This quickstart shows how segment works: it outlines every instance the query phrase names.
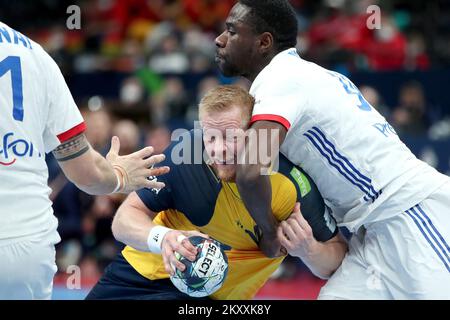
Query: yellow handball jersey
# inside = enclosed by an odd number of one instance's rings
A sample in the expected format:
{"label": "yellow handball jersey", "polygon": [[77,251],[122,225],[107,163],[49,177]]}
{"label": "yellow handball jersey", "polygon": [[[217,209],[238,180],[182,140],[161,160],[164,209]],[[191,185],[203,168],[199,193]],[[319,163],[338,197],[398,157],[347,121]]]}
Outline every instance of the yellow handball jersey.
{"label": "yellow handball jersey", "polygon": [[[170,173],[157,179],[164,182],[166,187],[160,191],[147,189],[138,191],[138,195],[146,206],[154,212],[159,212],[153,221],[157,224],[180,230],[198,230],[230,247],[226,252],[229,264],[228,274],[221,288],[210,297],[214,299],[252,299],[285,257],[271,259],[264,256],[258,247],[261,232],[244,206],[235,184],[220,181],[209,166],[203,162],[194,164],[195,156],[185,158],[182,164],[174,163],[174,154],[184,142],[185,148],[192,147],[197,143],[202,147],[201,133],[191,132],[181,137],[181,142],[173,143],[165,152],[166,160],[158,165],[171,167]],[[278,220],[284,220],[289,216],[297,201],[301,201],[303,214],[311,226],[315,237],[320,241],[327,241],[337,234],[336,224],[312,180],[298,167],[289,162],[284,156],[280,155],[278,172],[270,176],[272,187],[272,211]],[[128,246],[121,252],[129,264],[141,275],[151,280],[163,279],[169,277],[164,268],[161,255],[139,251]]]}

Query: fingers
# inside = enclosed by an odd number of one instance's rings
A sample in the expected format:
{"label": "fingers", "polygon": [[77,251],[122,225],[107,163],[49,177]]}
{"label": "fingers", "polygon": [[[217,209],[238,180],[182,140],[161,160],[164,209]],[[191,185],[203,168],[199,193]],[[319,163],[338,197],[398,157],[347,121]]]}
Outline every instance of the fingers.
{"label": "fingers", "polygon": [[146,179],[143,179],[141,184],[138,187],[138,189],[144,188],[155,189],[161,189],[165,187],[165,184],[162,182],[155,181]]}
{"label": "fingers", "polygon": [[291,244],[289,240],[286,236],[284,232],[283,233],[283,229],[280,225],[277,230],[277,235],[280,240],[281,245],[286,248],[289,249],[291,246]]}
{"label": "fingers", "polygon": [[[285,221],[282,221],[277,231],[280,239],[281,244],[289,250],[291,250],[297,245],[301,244],[304,240],[308,238],[308,231],[303,228],[302,224],[300,224],[298,220],[292,217],[295,214],[292,214],[290,218]],[[301,214],[297,213],[295,215],[301,216]],[[305,227],[309,227],[308,223]]]}
{"label": "fingers", "polygon": [[185,270],[185,265],[176,258],[175,252],[179,253],[182,256],[191,261],[195,261],[197,254],[197,250],[183,233],[179,231],[175,231],[167,234],[164,238],[162,248],[162,255],[164,266],[166,270],[170,275],[174,275],[175,271],[174,267],[175,268],[181,271]]}
{"label": "fingers", "polygon": [[197,248],[194,246],[192,244],[188,239],[189,238],[184,238],[180,243],[179,241],[179,245],[176,250],[178,252],[187,258],[192,261],[194,261],[198,252],[197,253]]}
{"label": "fingers", "polygon": [[180,231],[175,231],[177,232],[172,232],[165,237],[164,241],[165,241],[164,245],[170,247],[173,252],[177,252],[191,261],[195,260],[197,254],[197,250],[195,246],[193,246],[186,236]]}
{"label": "fingers", "polygon": [[140,159],[143,159],[149,157],[153,154],[154,150],[154,148],[150,146],[143,148],[140,150],[133,153],[132,156],[134,156]]}
{"label": "fingers", "polygon": [[[186,267],[182,262],[178,260],[174,254],[172,254],[169,258],[169,259],[171,266],[176,266],[174,267],[182,272],[186,269]],[[173,270],[174,272],[176,271],[174,270]]]}
{"label": "fingers", "polygon": [[174,254],[173,253],[169,248],[165,247],[166,248],[163,248],[161,253],[162,255],[164,265],[166,272],[170,274],[171,275],[173,275],[175,270],[172,267],[170,263],[170,256]]}
{"label": "fingers", "polygon": [[170,167],[166,166],[162,166],[164,167],[159,167],[148,169],[148,176],[159,176],[168,173],[170,171]]}
{"label": "fingers", "polygon": [[296,228],[295,232],[292,226],[288,223],[286,221],[282,221],[282,222],[280,225],[282,229],[283,232],[290,241],[296,241],[298,236],[297,237],[297,233],[301,233],[301,229],[299,230]]}
{"label": "fingers", "polygon": [[301,204],[300,206],[300,202],[296,202],[293,210],[293,213],[301,213],[300,208]]}
{"label": "fingers", "polygon": [[175,273],[175,271],[174,267],[180,271],[184,271],[185,269],[185,265],[178,260],[175,255],[173,251],[168,247],[166,247],[162,252],[162,256],[164,265],[166,272],[168,272],[172,277]]}
{"label": "fingers", "polygon": [[165,155],[163,154],[158,154],[160,155],[155,155],[148,158],[144,160],[144,165],[148,168],[150,168],[152,166],[165,160]]}
{"label": "fingers", "polygon": [[118,137],[117,136],[113,136],[111,140],[111,147],[108,153],[108,155],[109,157],[114,156],[118,156],[120,149],[120,141]]}
{"label": "fingers", "polygon": [[294,213],[289,217],[288,221],[292,221],[294,224],[294,222],[299,225],[299,227],[305,231],[307,235],[311,235],[312,234],[312,230],[309,224],[306,220],[301,213]]}
{"label": "fingers", "polygon": [[[298,234],[303,233],[304,229],[304,225],[305,226],[302,220],[299,221],[299,220],[294,217],[291,216],[290,218],[286,220],[286,223],[291,227],[295,234]],[[296,216],[301,217],[301,214],[296,214]],[[307,226],[308,226],[307,222],[306,225]]]}

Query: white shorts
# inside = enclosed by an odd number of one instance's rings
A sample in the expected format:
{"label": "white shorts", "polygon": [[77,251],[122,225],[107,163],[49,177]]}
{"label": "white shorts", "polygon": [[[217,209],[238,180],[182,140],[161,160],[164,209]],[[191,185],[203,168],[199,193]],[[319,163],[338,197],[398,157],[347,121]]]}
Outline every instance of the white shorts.
{"label": "white shorts", "polygon": [[12,243],[0,246],[0,300],[20,300],[43,299],[51,299],[53,284],[53,278],[57,270],[55,259],[55,249],[54,245],[55,241],[43,241],[41,237],[40,238],[25,239],[16,243]]}
{"label": "white shorts", "polygon": [[390,219],[374,223],[363,228],[358,234],[353,235],[349,245],[349,250],[340,267],[321,290],[318,299],[450,299],[450,182],[445,184],[426,199],[409,210]]}

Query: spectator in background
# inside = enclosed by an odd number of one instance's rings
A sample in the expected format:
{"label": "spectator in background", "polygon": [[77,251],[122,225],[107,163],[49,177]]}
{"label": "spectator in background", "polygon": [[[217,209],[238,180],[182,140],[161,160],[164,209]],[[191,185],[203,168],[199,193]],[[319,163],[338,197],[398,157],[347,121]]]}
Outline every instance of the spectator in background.
{"label": "spectator in background", "polygon": [[220,85],[219,81],[218,81],[217,77],[213,76],[209,76],[211,77],[206,77],[202,79],[198,85],[197,92],[196,103],[194,104],[198,105],[198,104],[203,97],[207,92]]}
{"label": "spectator in background", "polygon": [[148,65],[150,69],[158,73],[165,74],[179,74],[186,73],[189,69],[189,60],[181,45],[181,36],[178,31],[172,23],[164,22],[154,29],[150,35],[149,46],[150,57]]}
{"label": "spectator in background", "polygon": [[143,100],[145,94],[145,90],[139,78],[135,77],[130,77],[126,79],[122,83],[119,94],[120,100],[124,107],[131,107]]}
{"label": "spectator in background", "polygon": [[431,124],[431,120],[427,111],[429,111],[422,85],[418,82],[412,81],[403,85],[399,94],[399,106],[395,108],[392,114],[392,124],[399,134],[416,135],[426,135]]}
{"label": "spectator in background", "polygon": [[[329,10],[327,16],[315,20],[311,25],[307,34],[310,48],[307,54],[320,63],[334,67],[339,67],[343,64],[352,67],[356,67],[379,71],[404,69],[406,50],[407,43],[405,35],[398,29],[390,12],[382,10],[381,28],[367,28],[367,22],[371,15],[366,12],[368,6],[375,3],[367,1],[328,1]],[[328,12],[324,10],[321,14]]]}
{"label": "spectator in background", "polygon": [[227,16],[229,11],[234,4],[236,0],[223,0],[219,1],[215,0],[182,0],[183,10],[186,14],[187,18],[192,22],[197,23],[207,30],[212,31],[216,30],[225,20]]}
{"label": "spectator in background", "polygon": [[119,120],[114,126],[112,130],[113,135],[118,136],[121,142],[121,151],[125,153],[129,151],[133,152],[137,150],[139,146],[140,136],[140,132],[139,128],[133,121],[126,119],[122,120]]}
{"label": "spectator in background", "polygon": [[167,125],[171,128],[185,128],[186,126],[185,119],[186,113],[189,107],[189,98],[181,79],[177,77],[170,77],[165,80],[162,88],[150,98],[150,108],[152,119],[152,124],[157,125],[167,122]]}
{"label": "spectator in background", "polygon": [[354,49],[356,52],[361,51],[366,57],[369,65],[372,70],[382,71],[403,69],[405,64],[406,50],[406,38],[398,29],[392,17],[383,15],[381,23],[382,27],[378,29],[374,29],[371,37],[361,39]]}
{"label": "spectator in background", "polygon": [[166,126],[162,125],[161,125],[148,129],[145,138],[145,145],[150,145],[154,148],[154,152],[158,153],[158,149],[161,152],[165,150],[169,145],[171,142],[171,134],[169,130]]}
{"label": "spectator in background", "polygon": [[424,37],[421,33],[417,32],[412,32],[408,37],[407,49],[406,53],[405,70],[428,70],[430,66],[430,61],[428,55],[426,51],[426,43]]}
{"label": "spectator in background", "polygon": [[82,116],[84,117],[87,128],[86,135],[94,149],[103,154],[107,146],[112,135],[111,131],[112,129],[112,120],[110,115],[106,108],[102,108],[96,111],[90,111],[89,109],[85,109],[81,110]]}
{"label": "spectator in background", "polygon": [[195,97],[192,100],[186,113],[186,123],[194,123],[194,121],[198,121],[198,106],[200,101],[207,92],[216,87],[220,85],[218,78],[214,76],[206,76],[198,83]]}

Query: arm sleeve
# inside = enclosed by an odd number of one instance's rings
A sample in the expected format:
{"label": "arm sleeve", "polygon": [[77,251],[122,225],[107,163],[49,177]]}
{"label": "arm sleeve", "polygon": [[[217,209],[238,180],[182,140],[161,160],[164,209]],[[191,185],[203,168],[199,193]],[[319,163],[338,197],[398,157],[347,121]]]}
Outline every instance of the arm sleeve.
{"label": "arm sleeve", "polygon": [[292,176],[297,189],[297,199],[301,204],[301,211],[305,219],[311,227],[315,239],[322,242],[328,241],[338,233],[338,229],[336,226],[336,222],[329,209],[325,204],[323,199],[317,187],[309,176],[299,167],[294,167],[291,171],[291,176]]}
{"label": "arm sleeve", "polygon": [[338,229],[334,218],[331,213],[331,211],[325,204],[323,198],[314,182],[305,171],[291,163],[289,160],[282,155],[280,155],[280,172],[288,178],[295,185],[296,193],[297,193],[296,200],[301,203],[301,210],[302,214],[312,229],[315,239],[322,242],[328,241],[338,233]]}
{"label": "arm sleeve", "polygon": [[85,131],[86,127],[80,112],[72,96],[64,78],[59,68],[53,59],[45,52],[43,58],[43,81],[46,81],[47,93],[47,102],[49,106],[47,120],[44,132],[44,138],[45,150],[47,153],[52,151],[61,143]]}
{"label": "arm sleeve", "polygon": [[264,81],[260,81],[255,86],[251,88],[250,92],[255,98],[255,103],[251,120],[251,124],[257,121],[274,121],[283,125],[288,131],[294,123],[300,120],[301,114],[304,109],[306,102],[305,98],[301,94],[301,86],[295,82],[289,82],[286,78],[280,79],[266,79]]}

